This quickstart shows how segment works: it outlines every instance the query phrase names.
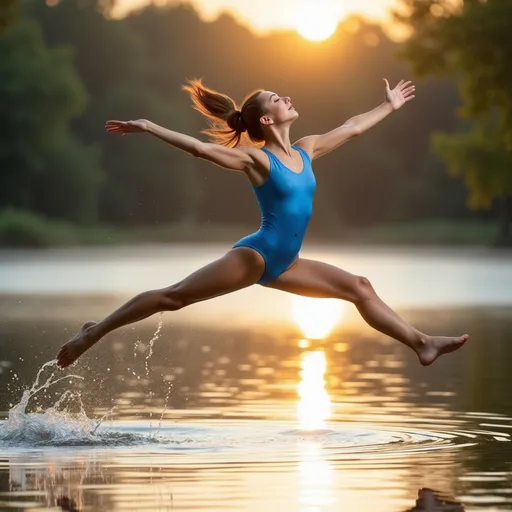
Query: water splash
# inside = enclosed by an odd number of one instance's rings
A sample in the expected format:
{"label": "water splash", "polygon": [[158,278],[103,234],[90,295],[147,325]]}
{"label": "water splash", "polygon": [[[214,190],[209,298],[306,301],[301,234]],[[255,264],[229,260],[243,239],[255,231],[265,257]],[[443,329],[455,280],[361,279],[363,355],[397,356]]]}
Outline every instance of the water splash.
{"label": "water splash", "polygon": [[[42,373],[47,367],[56,367],[56,359],[43,364],[37,373],[35,381],[30,389],[24,391],[19,403],[11,408],[7,420],[0,424],[0,443],[4,446],[62,446],[99,445],[104,446],[129,445],[159,442],[154,437],[130,432],[117,432],[99,431],[100,426],[105,418],[112,412],[113,408],[104,415],[99,421],[88,417],[84,408],[80,393],[66,390],[53,405],[43,412],[27,413],[27,407],[30,400],[37,393],[65,379],[84,379],[77,375],[67,375],[55,379],[55,370],[43,384],[39,384]],[[80,412],[71,412],[69,408],[78,404]]]}
{"label": "water splash", "polygon": [[159,432],[160,431],[164,415],[167,409],[168,400],[170,396],[172,389],[173,383],[171,382],[168,387],[164,403],[164,407],[160,416],[158,427],[152,437],[155,438],[156,436]]}
{"label": "water splash", "polygon": [[[77,375],[67,375],[55,379],[55,370],[43,384],[39,384],[42,373],[47,367],[56,367],[56,359],[43,364],[37,373],[36,378],[31,388],[24,391],[19,403],[13,406],[9,412],[8,419],[0,425],[0,442],[4,446],[36,446],[47,445],[51,446],[90,445],[124,445],[137,444],[156,441],[148,436],[134,433],[104,432],[98,430],[105,418],[112,412],[113,408],[104,415],[99,421],[88,417],[84,408],[80,393],[66,390],[53,405],[43,412],[27,413],[28,403],[35,394],[65,379],[84,379]],[[70,408],[79,405],[79,412],[71,412]]]}
{"label": "water splash", "polygon": [[160,313],[157,329],[152,337],[149,342],[149,348],[148,353],[145,359],[145,366],[146,378],[149,378],[149,361],[153,354],[153,347],[156,340],[160,337],[160,333],[163,325],[163,315],[164,314]]}
{"label": "water splash", "polygon": [[[157,328],[152,337],[148,342],[147,349],[140,339],[137,339],[134,344],[134,361],[136,358],[139,350],[142,352],[147,351],[144,362],[144,366],[146,381],[147,383],[149,381],[150,373],[149,362],[152,357],[154,344],[159,337],[163,326],[163,313],[160,313]],[[161,414],[160,425],[167,405],[168,397],[170,393],[170,388],[169,390],[164,405],[164,409]],[[134,377],[138,380],[141,380],[141,375],[137,374],[134,368],[131,372]],[[149,427],[151,431],[153,413],[150,408],[149,415],[150,422]],[[150,403],[155,393],[150,389],[148,393]],[[129,372],[130,368],[128,368]]]}
{"label": "water splash", "polygon": [[[27,407],[30,399],[39,392],[65,379],[84,379],[77,375],[66,375],[60,378],[54,379],[56,372],[52,372],[45,382],[40,385],[39,381],[44,370],[49,367],[56,367],[57,360],[52,360],[43,364],[37,373],[36,378],[31,388],[25,390],[19,402],[10,409],[7,421],[0,426],[0,441],[10,444],[28,443],[32,444],[47,443],[57,444],[66,443],[72,440],[90,440],[90,435],[94,422],[87,417],[81,401],[81,397],[70,390],[65,391],[60,397],[55,404],[42,413],[26,413]],[[80,413],[71,413],[65,408],[61,409],[64,403],[70,402],[74,398],[78,398],[80,409]]]}
{"label": "water splash", "polygon": [[[27,408],[30,400],[39,392],[65,379],[85,379],[81,376],[68,374],[59,378],[55,378],[57,371],[57,359],[43,363],[36,376],[35,380],[30,389],[25,389],[19,402],[9,410],[8,419],[0,425],[0,443],[11,446],[22,445],[50,445],[54,446],[67,445],[100,444],[98,445],[137,444],[147,442],[158,442],[156,436],[159,432],[166,409],[172,386],[169,386],[158,428],[153,434],[145,435],[130,433],[108,432],[99,429],[106,417],[110,415],[117,406],[113,407],[98,420],[89,418],[85,411],[80,393],[68,389],[62,393],[56,402],[43,412],[27,413]],[[157,328],[149,343],[149,349],[145,359],[145,377],[149,380],[149,362],[153,354],[153,346],[156,340],[160,337],[163,321],[161,313]],[[46,368],[56,368],[42,385],[40,379]],[[79,413],[70,411],[78,405]],[[151,423],[152,413],[150,413],[150,433],[152,427]],[[138,340],[134,349],[134,357],[136,352]],[[151,391],[148,396],[154,396]]]}
{"label": "water splash", "polygon": [[[156,330],[152,338],[150,339],[149,344],[148,354],[146,355],[145,362],[145,371],[146,379],[149,380],[149,361],[153,354],[153,348],[155,341],[159,338],[160,334],[163,324],[163,313],[160,312],[158,325]],[[150,402],[154,395],[154,394],[150,389],[148,394]],[[152,414],[153,416],[152,410],[150,410],[150,430],[152,427]]]}
{"label": "water splash", "polygon": [[95,434],[97,430],[103,422],[117,407],[117,405],[114,405],[113,407],[102,416],[96,425],[92,433]]}

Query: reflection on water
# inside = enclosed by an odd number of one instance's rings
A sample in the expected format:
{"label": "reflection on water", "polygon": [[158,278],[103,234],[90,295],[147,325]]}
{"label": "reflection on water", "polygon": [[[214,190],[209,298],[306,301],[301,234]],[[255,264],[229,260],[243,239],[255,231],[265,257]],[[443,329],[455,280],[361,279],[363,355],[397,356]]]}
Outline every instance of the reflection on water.
{"label": "reflection on water", "polygon": [[333,299],[314,299],[307,297],[292,295],[291,298],[292,302],[293,316],[306,338],[315,339],[324,339],[342,319],[342,314],[346,308],[346,303]]}
{"label": "reflection on water", "polygon": [[331,408],[331,402],[325,387],[324,375],[326,370],[326,360],[324,351],[319,350],[312,352],[306,352],[302,355],[300,376],[301,380],[298,384],[298,394],[300,398],[297,409],[297,414],[300,428],[308,430],[325,428],[325,421],[330,416]]}
{"label": "reflection on water", "polygon": [[425,488],[418,491],[418,498],[414,507],[405,512],[464,512],[465,510],[462,504],[456,501],[453,501],[448,498],[443,498],[440,493],[434,490]]}
{"label": "reflection on water", "polygon": [[66,496],[63,496],[57,499],[57,506],[61,507],[61,510],[67,512],[79,512],[80,508],[77,508],[77,504],[74,500],[70,499]]}
{"label": "reflection on water", "polygon": [[[297,319],[305,337],[256,325],[251,329],[189,327],[173,323],[166,314],[160,327],[157,318],[114,332],[62,375],[78,375],[84,379],[66,379],[36,394],[27,406],[32,415],[48,410],[68,389],[80,394],[83,407],[93,424],[116,406],[93,439],[74,444],[60,438],[14,439],[0,445],[0,511],[58,507],[86,511],[228,510],[297,512],[366,511],[384,512],[465,510],[504,511],[512,508],[512,479],[511,454],[512,415],[510,365],[512,358],[512,311],[504,309],[441,310],[410,315],[419,328],[447,332],[470,331],[472,338],[464,349],[441,359],[431,368],[422,368],[407,348],[371,331],[333,325],[323,338],[312,336],[304,325],[315,325],[317,301],[303,302]],[[75,330],[77,321],[51,318],[36,322],[29,318],[0,321],[0,409],[4,420],[9,409],[22,398],[23,389],[30,388],[41,365],[52,358],[58,345]],[[82,298],[81,320],[91,312]],[[317,322],[324,327],[334,315]],[[40,382],[44,383],[50,374],[44,373]],[[161,427],[157,423],[165,408]]]}
{"label": "reflection on water", "polygon": [[299,503],[302,505],[301,512],[313,512],[323,510],[325,506],[332,505],[335,501],[333,489],[334,477],[334,471],[329,461],[325,459],[322,449],[314,442],[306,442],[301,443],[299,447],[301,461],[299,465],[300,482],[299,486],[300,490]]}
{"label": "reflection on water", "polygon": [[[111,478],[106,477],[99,461],[95,461],[90,457],[86,455],[75,454],[74,460],[66,453],[56,453],[53,457],[42,454],[28,455],[20,459],[16,457],[10,459],[9,472],[9,486],[12,499],[2,505],[8,509],[19,507],[23,509],[31,507],[50,507],[59,506],[63,510],[77,510],[82,511],[87,509],[84,485],[110,485],[114,483]],[[94,501],[99,510],[108,510],[108,508],[103,508],[108,502],[100,498]],[[37,497],[32,502],[29,497]]]}
{"label": "reflection on water", "polygon": [[[331,415],[331,402],[325,386],[326,359],[324,350],[304,352],[301,356],[300,380],[297,387],[299,398],[297,409],[297,416],[299,428],[306,431],[325,429],[325,422]],[[300,462],[299,467],[300,480],[299,487],[300,491],[299,502],[302,506],[301,512],[319,512],[323,506],[332,504],[335,500],[332,492],[333,472],[331,465],[326,459],[321,446],[317,442],[306,440],[299,443]],[[308,319],[322,319],[314,314],[314,309],[310,306],[316,301],[305,299],[299,318],[306,322],[301,326],[306,334],[312,332],[310,327],[316,324]],[[330,312],[326,317],[325,336],[332,328],[336,319]],[[332,319],[332,323],[328,321]]]}

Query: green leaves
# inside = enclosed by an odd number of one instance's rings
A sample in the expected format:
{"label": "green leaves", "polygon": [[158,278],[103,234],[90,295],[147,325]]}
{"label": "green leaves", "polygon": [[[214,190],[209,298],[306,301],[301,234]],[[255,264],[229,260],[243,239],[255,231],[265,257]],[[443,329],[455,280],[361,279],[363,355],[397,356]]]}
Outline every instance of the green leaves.
{"label": "green leaves", "polygon": [[460,177],[464,180],[469,192],[468,201],[468,206],[473,209],[482,209],[491,208],[494,198],[512,195],[512,153],[508,151],[502,137],[498,130],[487,127],[481,127],[467,133],[453,135],[437,134],[433,137],[433,147],[447,163],[450,173],[454,176]]}
{"label": "green leaves", "polygon": [[[90,187],[96,187],[101,174],[96,155],[77,141],[68,131],[69,121],[83,111],[85,104],[85,89],[73,68],[72,53],[68,48],[49,49],[44,43],[39,26],[33,22],[21,22],[0,37],[0,98],[0,178],[3,185],[0,190],[0,207],[13,207],[37,210],[52,215],[68,216],[76,220],[92,216],[77,212],[77,208],[91,192],[86,186],[73,189],[68,189],[69,180],[53,181],[49,178],[59,170],[64,175],[72,171],[59,167],[58,163],[66,159],[68,166],[75,159],[75,170],[80,169],[86,177]],[[60,199],[48,200],[48,204],[41,208],[41,183],[50,183],[60,188],[68,201],[74,203],[70,211],[54,208]],[[84,204],[86,210],[91,208]]]}
{"label": "green leaves", "polygon": [[[512,133],[512,102],[509,97],[512,86],[512,69],[508,63],[512,52],[512,3],[490,0],[486,2],[476,1],[455,2],[454,0],[401,0],[408,15],[399,16],[400,21],[409,25],[413,32],[402,53],[411,63],[415,72],[420,75],[434,74],[452,77],[459,81],[461,94],[464,100],[464,116],[475,117],[497,107],[502,115],[503,129],[509,137]],[[443,14],[435,15],[438,11]]]}
{"label": "green leaves", "polygon": [[[463,105],[459,112],[461,116],[474,122],[474,129],[467,133],[449,135],[438,133],[433,138],[433,147],[448,165],[450,173],[463,179],[469,192],[468,203],[472,209],[491,208],[496,198],[506,202],[512,194],[512,69],[508,62],[512,53],[512,3],[495,0],[466,0],[462,3],[451,0],[402,0],[406,14],[400,16],[400,20],[414,30],[406,44],[403,54],[411,63],[417,74],[433,74],[452,77],[457,80]],[[503,218],[502,225],[508,225],[509,219]]]}
{"label": "green leaves", "polygon": [[17,14],[18,0],[3,0],[0,4],[0,34],[13,24]]}

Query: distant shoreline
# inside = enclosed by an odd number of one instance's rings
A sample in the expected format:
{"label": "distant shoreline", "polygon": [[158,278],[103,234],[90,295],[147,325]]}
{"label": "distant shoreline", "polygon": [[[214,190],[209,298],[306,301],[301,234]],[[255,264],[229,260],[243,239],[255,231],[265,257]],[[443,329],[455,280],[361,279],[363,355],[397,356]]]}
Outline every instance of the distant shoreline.
{"label": "distant shoreline", "polygon": [[[165,225],[128,227],[82,226],[45,219],[26,213],[11,212],[0,216],[0,248],[38,248],[84,246],[136,245],[163,243],[234,243],[240,238],[257,229],[257,225],[224,224],[202,223],[204,224],[178,223]],[[311,228],[306,237],[306,243],[316,243],[324,245],[355,244],[359,245],[480,246],[494,247],[498,232],[498,226],[495,221],[481,220],[461,220],[427,219],[415,221],[388,223],[366,227],[353,228],[340,226],[339,230],[332,229],[329,236],[319,236]]]}

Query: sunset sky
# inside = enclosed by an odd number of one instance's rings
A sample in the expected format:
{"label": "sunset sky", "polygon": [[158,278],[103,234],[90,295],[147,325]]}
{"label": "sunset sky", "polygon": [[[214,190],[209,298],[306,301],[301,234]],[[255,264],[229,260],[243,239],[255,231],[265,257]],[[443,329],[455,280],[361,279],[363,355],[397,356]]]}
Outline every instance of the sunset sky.
{"label": "sunset sky", "polygon": [[[306,29],[312,29],[312,35],[318,34],[320,37],[328,34],[330,26],[334,26],[348,14],[359,13],[373,19],[387,19],[390,6],[396,5],[396,0],[234,0],[187,0],[197,7],[204,19],[209,20],[214,19],[221,11],[227,11],[233,14],[243,23],[249,25],[259,33],[274,29]],[[120,0],[120,6],[125,10],[145,4],[147,0]],[[180,3],[179,0],[167,0],[171,3]],[[159,0],[154,3],[166,3],[165,1]]]}

